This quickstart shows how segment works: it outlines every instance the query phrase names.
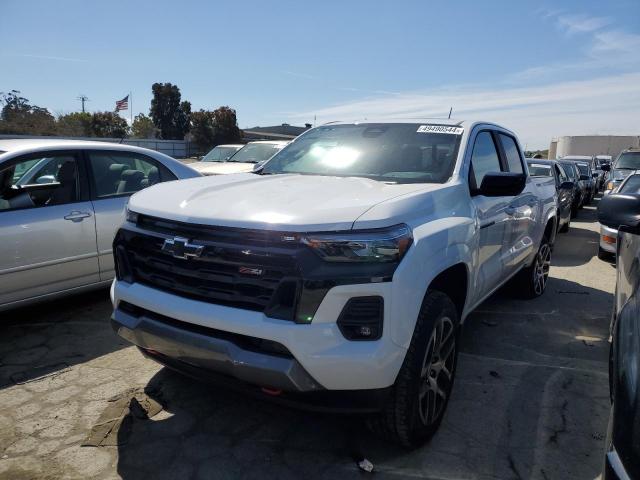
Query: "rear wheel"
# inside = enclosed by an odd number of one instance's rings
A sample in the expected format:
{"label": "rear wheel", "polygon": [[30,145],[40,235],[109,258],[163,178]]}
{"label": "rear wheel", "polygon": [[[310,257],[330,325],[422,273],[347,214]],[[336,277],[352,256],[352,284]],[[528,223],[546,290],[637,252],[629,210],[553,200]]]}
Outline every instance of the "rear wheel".
{"label": "rear wheel", "polygon": [[447,295],[438,291],[429,291],[423,300],[412,339],[392,392],[383,411],[370,419],[369,424],[372,430],[389,440],[407,447],[416,447],[429,440],[438,429],[447,407],[453,383],[457,361],[458,317],[456,307]]}
{"label": "rear wheel", "polygon": [[515,278],[514,285],[515,290],[518,295],[524,298],[530,299],[538,297],[542,295],[546,289],[549,274],[552,248],[547,238],[543,237],[538,251],[532,264],[519,272]]}

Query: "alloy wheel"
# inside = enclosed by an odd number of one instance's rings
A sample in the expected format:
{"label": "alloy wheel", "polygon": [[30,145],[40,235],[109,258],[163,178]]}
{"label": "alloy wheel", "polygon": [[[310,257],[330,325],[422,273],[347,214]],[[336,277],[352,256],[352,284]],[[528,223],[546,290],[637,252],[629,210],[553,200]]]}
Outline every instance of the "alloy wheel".
{"label": "alloy wheel", "polygon": [[443,411],[446,405],[452,381],[453,369],[455,364],[456,340],[454,322],[448,317],[442,317],[436,321],[426,350],[421,372],[418,405],[419,416],[424,426],[428,426],[436,422]]}
{"label": "alloy wheel", "polygon": [[545,290],[550,268],[551,251],[550,246],[545,242],[540,248],[536,258],[536,264],[533,270],[534,292],[535,290],[536,295],[541,295]]}

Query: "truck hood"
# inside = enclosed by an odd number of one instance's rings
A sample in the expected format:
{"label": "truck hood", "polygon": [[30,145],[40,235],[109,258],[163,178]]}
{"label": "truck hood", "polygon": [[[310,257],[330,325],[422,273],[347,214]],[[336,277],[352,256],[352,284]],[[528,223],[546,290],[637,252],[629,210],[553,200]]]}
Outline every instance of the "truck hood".
{"label": "truck hood", "polygon": [[203,175],[213,175],[237,173],[251,172],[256,165],[253,163],[229,162],[196,162],[188,165]]}
{"label": "truck hood", "polygon": [[304,175],[280,175],[266,176],[245,173],[241,174],[190,179],[159,184],[141,191],[131,197],[129,204],[131,211],[157,217],[197,224],[290,231],[330,231],[351,229],[354,222],[369,209],[383,202],[419,191],[429,191],[441,187],[435,184],[390,184],[365,178]]}

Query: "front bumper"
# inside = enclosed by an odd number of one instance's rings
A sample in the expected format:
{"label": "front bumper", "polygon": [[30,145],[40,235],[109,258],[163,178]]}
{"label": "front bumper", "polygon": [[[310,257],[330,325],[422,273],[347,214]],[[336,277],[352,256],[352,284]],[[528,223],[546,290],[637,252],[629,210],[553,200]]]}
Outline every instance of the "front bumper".
{"label": "front bumper", "polygon": [[607,241],[607,239],[617,239],[618,231],[615,229],[602,225],[601,224],[600,229],[599,245],[601,249],[607,252],[615,254],[616,252],[616,242]]}
{"label": "front bumper", "polygon": [[[178,296],[137,283],[129,283],[115,280],[112,289],[112,299],[114,307],[114,321],[120,335],[138,346],[158,352],[166,357],[209,372],[217,372],[244,381],[267,387],[300,392],[308,392],[322,390],[341,390],[346,391],[383,389],[393,385],[406,353],[406,349],[396,344],[387,328],[378,341],[350,341],[344,338],[336,322],[346,302],[352,297],[374,295],[383,296],[385,325],[392,319],[391,282],[337,286],[328,292],[320,305],[312,322],[308,324],[299,324],[289,321],[270,318],[259,312],[203,302]],[[148,312],[196,327],[202,327],[222,332],[275,342],[285,347],[291,353],[292,361],[283,362],[244,353],[219,342],[213,342],[167,329],[157,330],[158,326],[145,319],[141,321],[123,317],[121,305],[123,301]],[[212,360],[210,348],[219,356]],[[197,353],[192,347],[195,341]]]}

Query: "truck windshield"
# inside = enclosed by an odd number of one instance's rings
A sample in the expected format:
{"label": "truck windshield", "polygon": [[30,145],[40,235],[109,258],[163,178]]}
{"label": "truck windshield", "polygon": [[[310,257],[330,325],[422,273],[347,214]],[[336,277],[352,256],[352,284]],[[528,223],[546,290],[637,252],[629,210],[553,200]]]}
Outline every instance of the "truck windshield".
{"label": "truck windshield", "polygon": [[450,178],[455,164],[463,129],[455,126],[410,124],[366,124],[327,125],[312,130],[295,140],[270,160],[263,169],[262,174],[282,174],[291,173],[316,175],[364,177],[397,183],[443,183]]}
{"label": "truck windshield", "polygon": [[614,168],[617,169],[627,169],[640,170],[640,151],[636,152],[626,152],[621,154],[616,161]]}

